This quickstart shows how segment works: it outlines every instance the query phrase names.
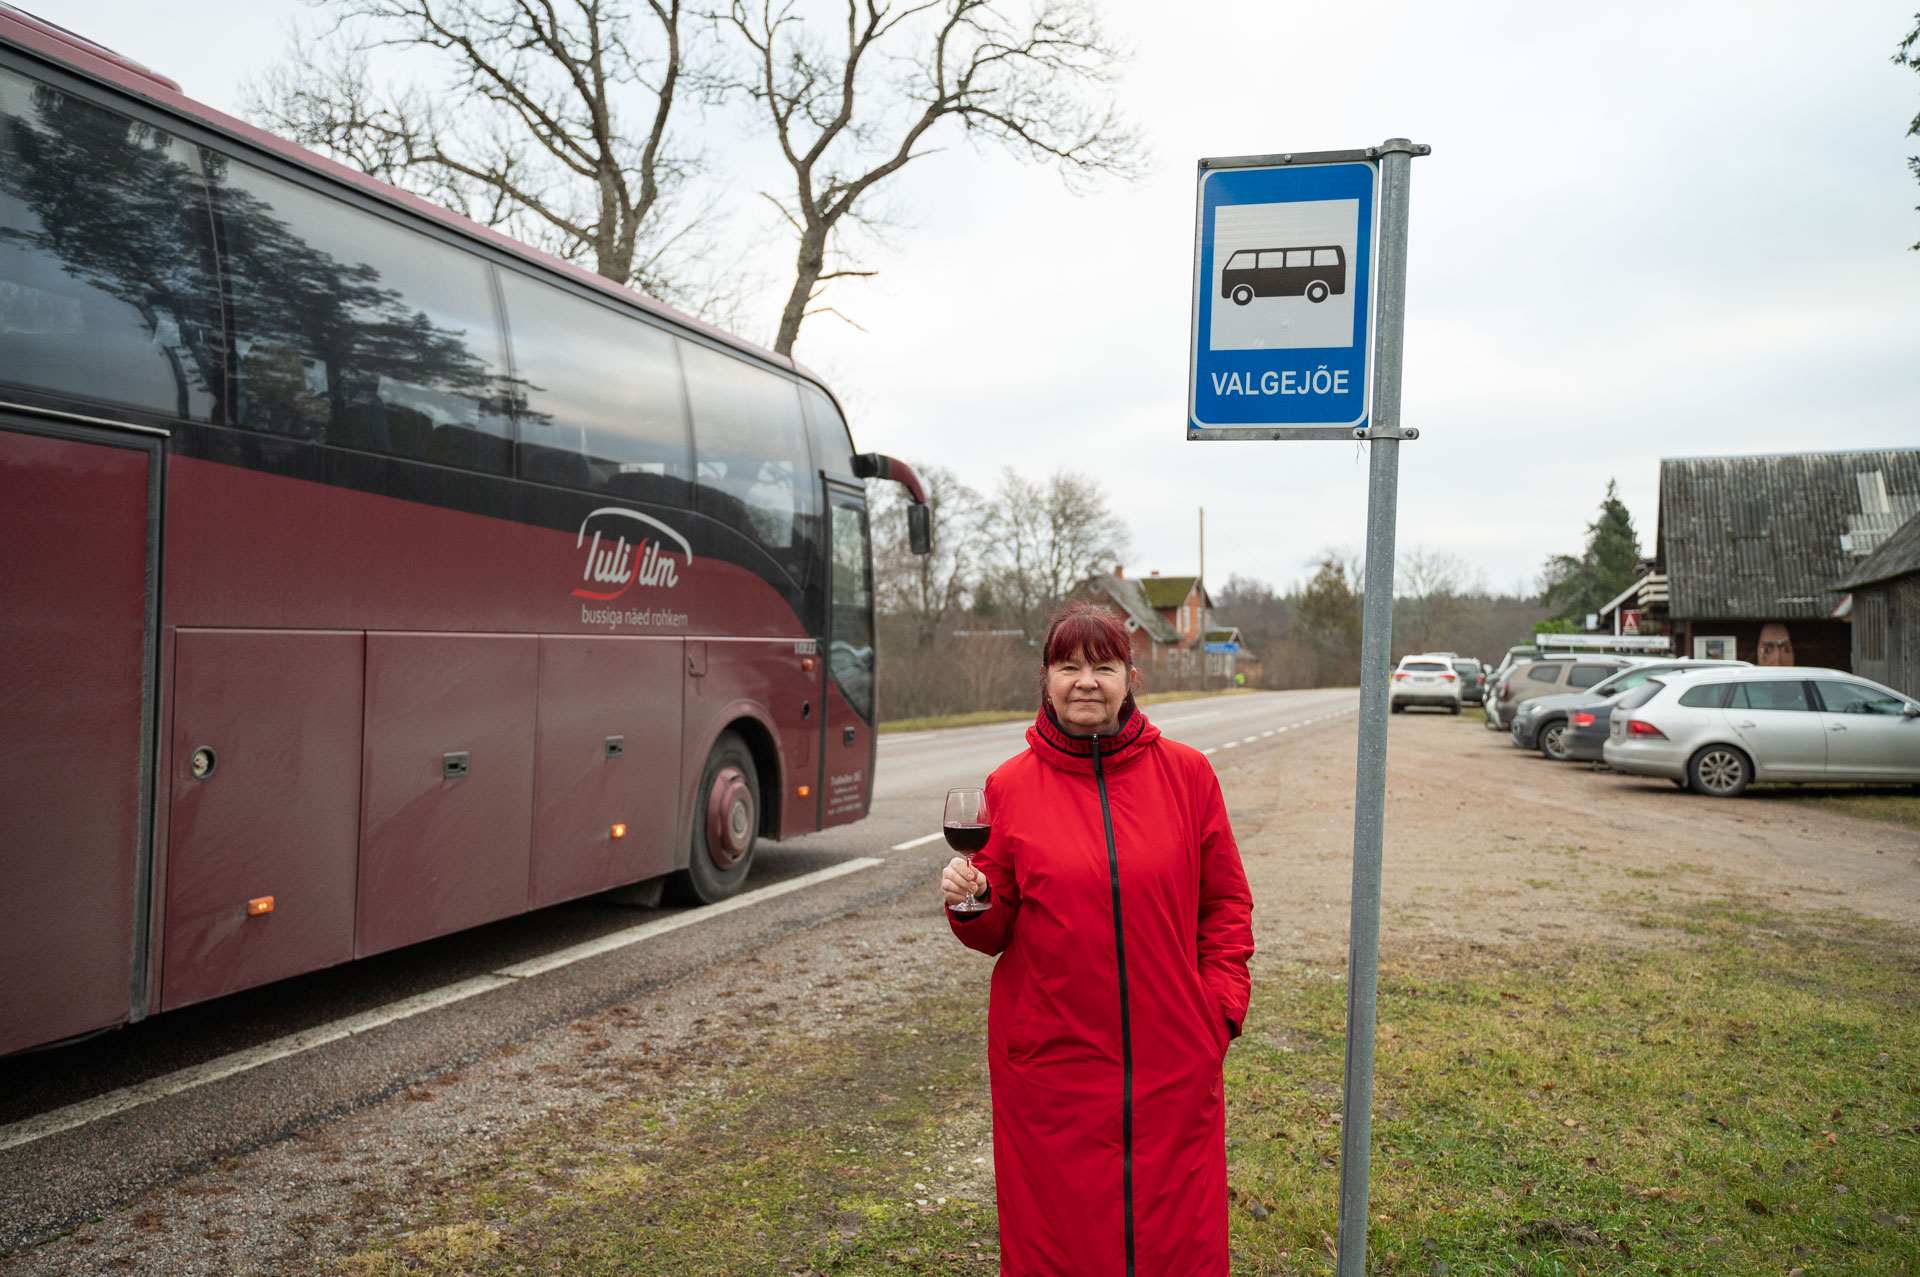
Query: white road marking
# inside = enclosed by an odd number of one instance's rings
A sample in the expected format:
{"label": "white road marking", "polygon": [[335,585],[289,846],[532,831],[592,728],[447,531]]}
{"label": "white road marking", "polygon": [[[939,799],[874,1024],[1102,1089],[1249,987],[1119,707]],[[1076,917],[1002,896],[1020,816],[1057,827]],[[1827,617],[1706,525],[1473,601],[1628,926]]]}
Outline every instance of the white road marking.
{"label": "white road marking", "polygon": [[1275,735],[1277,729],[1270,729],[1260,734],[1264,737],[1270,737]]}
{"label": "white road marking", "polygon": [[1219,710],[1212,710],[1194,714],[1175,715],[1170,713],[1162,716],[1161,721],[1171,721],[1182,725],[1202,719],[1218,716],[1223,712]]}
{"label": "white road marking", "polygon": [[894,845],[890,850],[897,851],[909,850],[935,841],[943,837],[943,833],[937,832]]}
{"label": "white road marking", "polygon": [[289,1035],[51,1111],[0,1128],[0,1151],[26,1144],[352,1036],[508,986],[530,978],[851,873],[886,863],[879,858],[861,857],[751,891],[726,901],[639,925],[487,974]]}
{"label": "white road marking", "polygon": [[1240,742],[1236,741],[1231,741],[1224,744],[1219,748],[1226,749],[1236,748]]}
{"label": "white road marking", "polygon": [[1217,752],[1217,746],[1212,748],[1208,748],[1201,751],[1203,755],[1211,755]]}
{"label": "white road marking", "polygon": [[1241,743],[1253,743],[1259,739],[1259,735],[1251,735],[1244,738],[1243,737]]}

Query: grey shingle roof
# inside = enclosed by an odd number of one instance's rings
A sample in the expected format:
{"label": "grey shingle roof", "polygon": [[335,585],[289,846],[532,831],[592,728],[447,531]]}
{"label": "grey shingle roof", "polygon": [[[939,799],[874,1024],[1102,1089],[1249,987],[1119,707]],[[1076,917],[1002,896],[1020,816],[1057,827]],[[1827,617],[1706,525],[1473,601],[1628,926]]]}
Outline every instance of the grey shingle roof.
{"label": "grey shingle roof", "polygon": [[1154,609],[1137,580],[1107,574],[1089,578],[1080,588],[1086,592],[1103,593],[1119,605],[1125,614],[1139,626],[1156,643],[1177,644],[1183,641],[1183,636]]}
{"label": "grey shingle roof", "polygon": [[[1920,449],[1662,460],[1657,554],[1670,581],[1670,615],[1676,619],[1806,619],[1827,617],[1837,602],[1836,583],[1851,574],[1865,557],[1842,544],[1843,535],[1857,546],[1875,544],[1920,510]],[[1868,507],[1882,490],[1888,500],[1885,512]]]}
{"label": "grey shingle roof", "polygon": [[1910,518],[1890,535],[1835,588],[1847,590],[1920,571],[1920,514]]}

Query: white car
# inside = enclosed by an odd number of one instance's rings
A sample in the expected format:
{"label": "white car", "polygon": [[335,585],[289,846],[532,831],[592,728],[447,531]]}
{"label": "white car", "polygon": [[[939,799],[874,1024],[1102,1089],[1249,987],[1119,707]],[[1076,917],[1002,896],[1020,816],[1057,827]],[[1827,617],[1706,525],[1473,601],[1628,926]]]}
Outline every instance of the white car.
{"label": "white car", "polygon": [[1920,783],[1920,702],[1856,675],[1824,668],[1759,667],[1668,672],[1627,694],[1614,709],[1602,757],[1617,772],[1664,777],[1702,794],[1731,798],[1754,782]]}
{"label": "white car", "polygon": [[1393,674],[1390,692],[1390,710],[1398,713],[1408,705],[1430,705],[1448,708],[1455,715],[1461,710],[1462,688],[1460,676],[1454,671],[1450,654],[1422,654],[1403,657]]}

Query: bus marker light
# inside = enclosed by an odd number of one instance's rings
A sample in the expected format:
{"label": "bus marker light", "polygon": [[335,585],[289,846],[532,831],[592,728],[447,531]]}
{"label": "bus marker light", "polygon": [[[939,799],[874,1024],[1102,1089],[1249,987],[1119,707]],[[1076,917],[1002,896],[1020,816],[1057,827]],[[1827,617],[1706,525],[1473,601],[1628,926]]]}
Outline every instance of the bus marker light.
{"label": "bus marker light", "polygon": [[611,836],[616,839],[622,838],[626,835],[627,829],[625,823],[615,823],[611,829]]}
{"label": "bus marker light", "polygon": [[801,662],[801,667],[803,671],[811,671],[814,667],[814,660],[810,658],[803,658]]}
{"label": "bus marker light", "polygon": [[260,916],[268,914],[274,910],[275,904],[274,897],[269,895],[248,900],[247,909],[248,916]]}
{"label": "bus marker light", "polygon": [[803,785],[798,787],[798,796],[804,798],[810,796],[810,786]]}

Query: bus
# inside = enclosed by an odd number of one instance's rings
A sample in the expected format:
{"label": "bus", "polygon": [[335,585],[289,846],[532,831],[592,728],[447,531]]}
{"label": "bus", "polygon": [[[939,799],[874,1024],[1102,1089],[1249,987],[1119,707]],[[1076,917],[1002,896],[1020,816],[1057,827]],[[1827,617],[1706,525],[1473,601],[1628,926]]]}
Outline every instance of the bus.
{"label": "bus", "polygon": [[75,35],[0,4],[0,926],[0,1054],[32,1048],[621,885],[662,883],[685,902],[712,902],[741,890],[760,844],[862,819],[870,802],[875,751],[874,606],[865,480],[904,484],[915,550],[931,536],[924,490],[907,465],[856,449],[833,394],[803,367],[185,98],[174,83]]}
{"label": "bus", "polygon": [[1239,250],[1231,254],[1222,270],[1221,296],[1243,307],[1259,297],[1305,296],[1310,303],[1321,303],[1331,294],[1346,293],[1346,262],[1343,248],[1335,244],[1303,247]]}

